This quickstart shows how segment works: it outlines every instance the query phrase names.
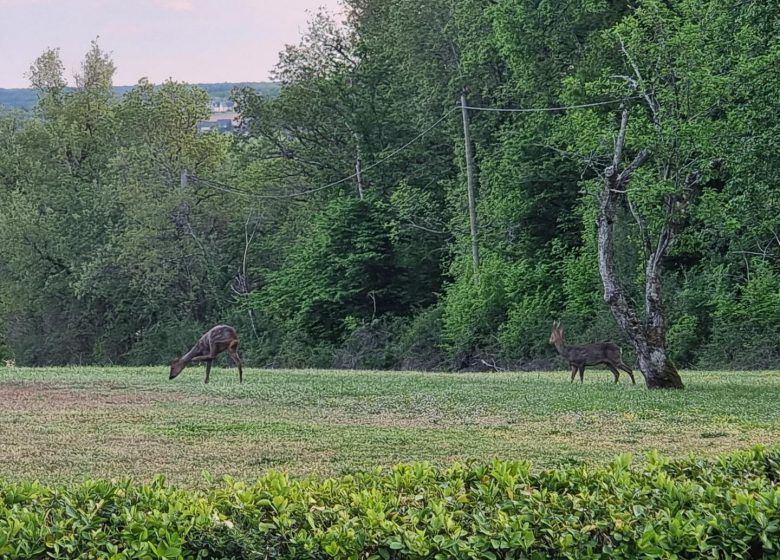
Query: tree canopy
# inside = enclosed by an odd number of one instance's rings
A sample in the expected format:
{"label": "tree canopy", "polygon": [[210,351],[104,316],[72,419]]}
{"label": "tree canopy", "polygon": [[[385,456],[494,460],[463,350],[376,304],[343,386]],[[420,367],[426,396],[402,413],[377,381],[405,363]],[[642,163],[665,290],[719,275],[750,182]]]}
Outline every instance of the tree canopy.
{"label": "tree canopy", "polygon": [[[563,6],[529,0],[346,0],[344,22],[324,12],[316,13],[299,43],[284,50],[277,65],[278,95],[269,96],[250,86],[233,89],[242,122],[237,135],[198,134],[195,124],[208,115],[208,93],[194,85],[140,82],[121,97],[112,95],[113,61],[93,43],[74,87],[66,87],[56,49],[34,61],[28,74],[39,100],[32,118],[5,111],[0,121],[0,352],[25,364],[97,363],[160,364],[217,321],[238,327],[247,362],[259,366],[305,366],[431,368],[543,367],[553,364],[554,350],[547,341],[553,320],[562,320],[571,342],[617,341],[632,361],[630,341],[605,302],[598,254],[600,195],[626,112],[623,164],[646,155],[614,202],[614,267],[637,321],[648,321],[648,261],[657,253],[659,307],[665,316],[664,344],[675,366],[776,367],[780,364],[780,101],[780,6],[755,0],[575,0]],[[476,213],[481,260],[478,279],[472,268],[463,131],[456,104],[464,91],[470,106],[503,111],[470,110],[476,174]]]}

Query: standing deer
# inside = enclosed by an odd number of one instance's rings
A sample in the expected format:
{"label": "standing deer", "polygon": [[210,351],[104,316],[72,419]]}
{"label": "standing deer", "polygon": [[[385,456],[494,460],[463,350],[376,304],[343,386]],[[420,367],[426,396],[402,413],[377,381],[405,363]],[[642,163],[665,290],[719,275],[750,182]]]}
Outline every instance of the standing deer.
{"label": "standing deer", "polygon": [[217,325],[204,334],[185,356],[179,356],[172,362],[169,379],[175,379],[188,364],[198,362],[206,362],[205,384],[209,382],[209,376],[213,360],[222,352],[227,351],[238,369],[240,384],[243,380],[242,365],[238,352],[239,340],[236,330],[232,327],[225,325]]}
{"label": "standing deer", "polygon": [[598,343],[576,346],[570,346],[566,345],[563,334],[563,330],[559,322],[554,322],[549,342],[554,345],[559,355],[567,360],[571,368],[571,382],[573,382],[579,370],[580,382],[584,383],[584,370],[586,366],[605,364],[613,372],[614,383],[617,383],[620,375],[618,368],[622,369],[627,372],[633,385],[635,381],[632,370],[622,361],[622,348],[612,343]]}

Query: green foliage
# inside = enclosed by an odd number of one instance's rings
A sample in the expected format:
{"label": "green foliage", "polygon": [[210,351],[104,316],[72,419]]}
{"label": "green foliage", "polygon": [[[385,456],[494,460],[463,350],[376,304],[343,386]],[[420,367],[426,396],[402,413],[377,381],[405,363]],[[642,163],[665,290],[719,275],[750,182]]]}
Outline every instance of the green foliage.
{"label": "green foliage", "polygon": [[481,275],[478,281],[474,276],[470,256],[464,255],[453,264],[453,275],[459,278],[458,282],[448,287],[445,305],[444,328],[444,336],[450,350],[458,353],[471,352],[476,345],[491,345],[490,336],[503,321],[505,310],[505,294],[506,290],[503,264],[498,258],[489,254],[483,254],[480,263]]}
{"label": "green foliage", "polygon": [[450,357],[443,350],[443,311],[441,306],[433,306],[401,322],[394,340],[393,352],[396,357],[396,365],[404,370],[423,371],[433,370],[438,371],[451,369]]}
{"label": "green foliage", "polygon": [[0,483],[0,553],[5,558],[257,558],[535,558],[564,557],[633,558],[642,557],[711,558],[734,557],[769,558],[777,555],[780,538],[780,498],[776,486],[780,471],[780,455],[776,449],[755,448],[710,462],[696,458],[672,462],[656,454],[649,455],[647,466],[634,467],[630,455],[620,455],[604,468],[573,466],[535,473],[525,461],[459,465],[441,471],[423,462],[325,480],[294,480],[273,471],[250,485],[227,477],[222,485],[203,492],[179,492],[158,479],[149,486],[93,480],[71,488],[49,488],[36,483]]}
{"label": "green foliage", "polygon": [[0,361],[13,360],[14,356],[12,348],[8,345],[4,338],[0,338]]}
{"label": "green foliage", "polygon": [[399,299],[404,297],[395,291],[399,280],[389,235],[382,223],[382,207],[372,202],[365,202],[355,198],[334,199],[316,219],[296,247],[292,249],[288,263],[279,271],[269,273],[266,279],[266,288],[258,294],[257,306],[265,309],[279,321],[292,323],[293,330],[304,333],[314,340],[337,341],[351,329],[352,322],[372,319],[379,314],[391,313],[399,308]]}
{"label": "green foliage", "polygon": [[0,556],[10,559],[65,558],[88,557],[111,558],[149,558],[172,559],[186,557],[197,558],[197,554],[185,549],[188,536],[193,528],[212,523],[213,508],[205,499],[176,490],[165,485],[161,478],[147,486],[103,481],[90,481],[72,489],[60,488],[48,488],[35,483],[8,484],[0,482]]}
{"label": "green foliage", "polygon": [[777,343],[780,332],[777,317],[780,306],[780,273],[775,270],[775,264],[761,259],[753,259],[750,276],[745,283],[740,286],[737,292],[720,292],[717,297],[713,320],[713,332],[707,360],[730,363],[736,365],[750,363],[766,367],[777,360],[779,349]]}
{"label": "green foliage", "polygon": [[698,322],[697,317],[689,315],[681,315],[671,326],[667,334],[667,338],[669,346],[670,356],[674,363],[683,367],[691,364],[695,355],[695,350],[698,339]]}
{"label": "green foliage", "polygon": [[513,297],[506,322],[499,328],[499,338],[504,354],[512,358],[522,358],[528,360],[551,353],[551,349],[546,336],[550,328],[551,318],[551,310],[559,307],[556,303],[556,294],[550,289],[542,292],[543,288],[535,292],[525,289],[521,297]]}
{"label": "green foliage", "polygon": [[[538,113],[470,113],[476,157],[478,237],[483,260],[478,283],[472,278],[461,117],[454,111],[422,137],[417,137],[452,108],[464,91],[473,106],[540,109],[626,98],[630,111],[626,159],[647,148],[651,159],[635,175],[616,221],[619,268],[629,296],[642,308],[646,257],[668,217],[670,195],[684,195],[676,239],[661,262],[671,358],[681,366],[769,367],[778,365],[777,281],[780,258],[779,144],[780,12],[777,3],[728,0],[637,1],[575,0],[562,5],[531,0],[346,0],[344,25],[323,11],[314,15],[300,42],[281,53],[274,84],[239,84],[232,93],[242,116],[241,135],[197,134],[196,123],[208,115],[207,98],[228,96],[227,84],[111,86],[114,64],[98,45],[91,45],[74,87],[67,87],[57,49],[48,49],[32,64],[29,75],[39,101],[33,112],[0,116],[0,338],[20,364],[106,362],[139,364],[160,361],[190,344],[208,325],[229,321],[241,330],[243,351],[256,363],[303,366],[456,368],[483,361],[526,366],[551,358],[547,327],[552,319],[563,320],[571,342],[623,341],[603,298],[597,263],[595,192],[612,154],[618,111],[617,104]],[[363,201],[353,175],[360,157]],[[651,92],[658,106],[654,114],[641,92]],[[181,187],[182,170],[192,179]]]}
{"label": "green foliage", "polygon": [[[5,326],[5,337],[19,363],[36,364],[125,361],[139,363],[167,361],[178,350],[186,347],[225,303],[219,293],[231,278],[218,259],[233,260],[219,245],[230,242],[225,221],[212,210],[224,204],[204,203],[200,189],[180,189],[181,169],[196,173],[210,173],[226,158],[228,138],[196,134],[195,123],[208,114],[206,94],[199,89],[169,82],[156,89],[144,81],[119,101],[110,93],[114,65],[95,43],[83,63],[76,90],[62,91],[57,76],[56,61],[49,52],[36,75],[42,97],[37,118],[21,122],[13,115],[6,117],[1,159],[3,165],[0,205],[3,267],[0,271],[0,320]],[[187,339],[182,341],[180,324],[189,323]]]}

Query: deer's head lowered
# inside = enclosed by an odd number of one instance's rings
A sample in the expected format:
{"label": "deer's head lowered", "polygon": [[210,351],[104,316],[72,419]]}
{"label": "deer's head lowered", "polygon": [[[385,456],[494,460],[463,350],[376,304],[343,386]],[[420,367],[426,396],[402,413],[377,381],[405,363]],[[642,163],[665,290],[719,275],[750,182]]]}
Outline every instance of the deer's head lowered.
{"label": "deer's head lowered", "polygon": [[242,363],[238,353],[239,338],[235,329],[227,325],[216,325],[199,338],[195,345],[183,356],[178,356],[171,364],[169,379],[174,379],[191,363],[206,363],[205,383],[209,383],[209,377],[212,364],[217,355],[223,352],[228,352],[232,360],[239,370],[239,382],[243,381]]}
{"label": "deer's head lowered", "polygon": [[180,355],[176,355],[178,356],[172,361],[170,371],[169,379],[174,379],[183,371],[187,364],[181,357]]}

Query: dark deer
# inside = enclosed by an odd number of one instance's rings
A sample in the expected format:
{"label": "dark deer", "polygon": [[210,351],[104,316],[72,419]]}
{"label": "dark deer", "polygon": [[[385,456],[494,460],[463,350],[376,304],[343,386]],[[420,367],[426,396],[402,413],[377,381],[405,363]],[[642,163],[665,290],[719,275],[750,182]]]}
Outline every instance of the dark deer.
{"label": "dark deer", "polygon": [[169,379],[175,379],[188,364],[199,362],[206,362],[205,384],[209,382],[209,376],[213,360],[222,352],[227,351],[238,369],[240,384],[243,380],[242,365],[238,352],[239,340],[235,329],[226,325],[217,325],[204,334],[190,351],[183,356],[178,357],[172,362]]}
{"label": "dark deer", "polygon": [[622,361],[622,348],[612,343],[598,343],[576,346],[568,346],[565,342],[562,328],[559,322],[554,322],[549,342],[554,345],[559,355],[567,360],[571,368],[571,382],[574,381],[578,370],[581,383],[584,383],[584,370],[586,366],[604,364],[613,372],[614,383],[617,383],[620,375],[618,368],[627,372],[633,385],[635,381],[632,370]]}

